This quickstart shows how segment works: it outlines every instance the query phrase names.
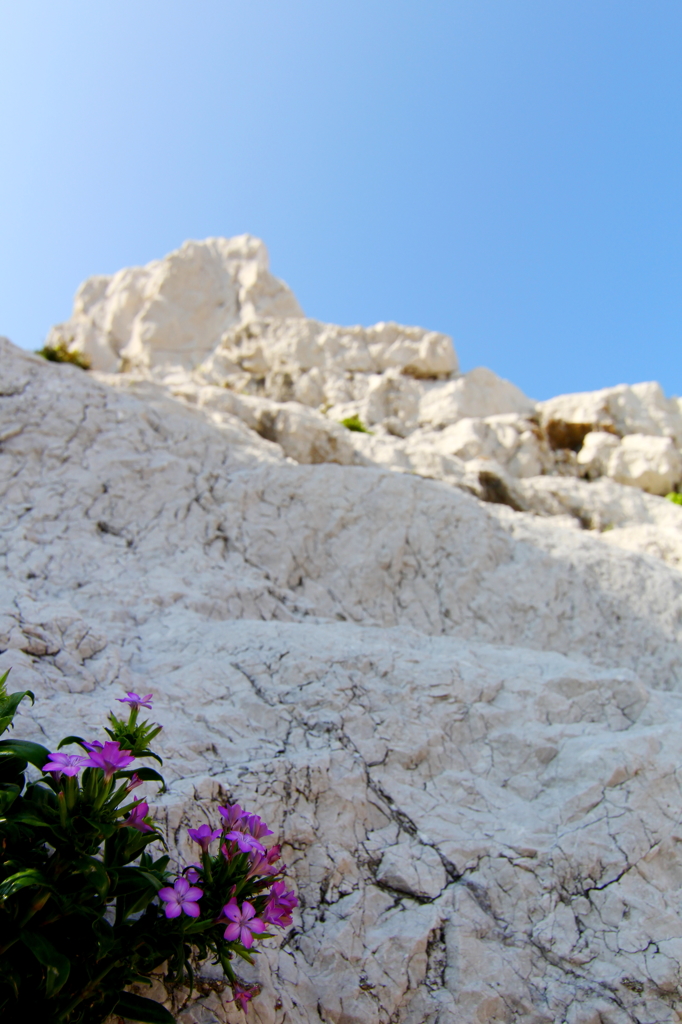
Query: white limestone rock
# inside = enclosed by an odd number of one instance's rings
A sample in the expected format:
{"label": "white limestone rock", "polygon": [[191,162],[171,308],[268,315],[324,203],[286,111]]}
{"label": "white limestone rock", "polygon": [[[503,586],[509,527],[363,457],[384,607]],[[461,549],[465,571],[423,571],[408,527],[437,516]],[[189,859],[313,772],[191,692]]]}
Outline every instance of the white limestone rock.
{"label": "white limestone rock", "polygon": [[[172,836],[230,796],[264,814],[281,836],[301,905],[290,934],[270,944],[253,976],[264,987],[249,1013],[263,1024],[461,1024],[511,1020],[666,1024],[680,1015],[678,786],[682,673],[682,509],[653,494],[677,485],[682,407],[651,383],[535,403],[482,367],[461,376],[447,336],[390,323],[345,329],[305,318],[287,287],[270,275],[263,243],[245,237],[188,244],[159,262],[85,282],[71,320],[50,336],[91,356],[96,373],[46,363],[0,341],[0,560],[7,583],[0,597],[0,667],[39,695],[35,719],[22,713],[22,722],[49,738],[95,729],[121,689],[148,686],[156,695],[172,785],[156,812]],[[177,1015],[186,1024],[230,1019],[217,992]],[[350,432],[337,421],[355,415],[372,433]]]}
{"label": "white limestone rock", "polygon": [[350,465],[361,462],[350,441],[347,430],[313,410],[294,402],[287,402],[272,412],[261,412],[258,423],[258,434],[279,444],[286,455],[302,464],[337,463],[343,465]]}
{"label": "white limestone rock", "polygon": [[587,433],[576,460],[581,472],[587,479],[596,479],[607,474],[610,457],[620,444],[620,437],[610,432],[598,430],[594,430]]}
{"label": "white limestone rock", "polygon": [[629,434],[623,438],[620,444],[610,455],[607,466],[607,474],[617,482],[629,486],[634,486],[653,494],[664,495],[674,490],[682,481],[682,456],[676,448],[671,438],[650,436],[639,434]]}
{"label": "white limestone rock", "polygon": [[[249,1014],[267,1024],[461,1024],[509,1020],[669,1024],[679,1013],[679,765],[682,759],[682,574],[657,559],[602,542],[600,535],[557,527],[551,519],[481,502],[458,487],[372,467],[295,464],[245,422],[278,403],[193,383],[182,400],[143,373],[98,379],[73,367],[52,365],[0,341],[0,558],[5,582],[0,598],[0,672],[11,666],[15,686],[36,691],[36,712],[22,711],[17,730],[51,744],[66,732],[93,735],[123,688],[154,691],[170,787],[155,812],[163,827],[186,844],[186,825],[216,818],[217,803],[236,799],[264,815],[280,837],[301,904],[290,932],[269,942],[253,976],[264,987]],[[546,477],[510,480],[524,495],[544,480],[555,502],[563,495],[601,495],[601,505],[670,529],[681,508],[616,482]],[[186,1023],[231,1020],[232,1008],[213,993],[178,1015]],[[360,435],[363,444],[394,446],[411,463],[410,439]],[[418,444],[413,451],[451,461],[466,482],[469,463]]]}
{"label": "white limestone rock", "polygon": [[678,399],[667,399],[657,382],[646,382],[630,386],[622,385],[591,392],[564,395],[539,403],[537,407],[542,424],[557,447],[578,447],[589,430],[599,431],[606,430],[621,436],[636,434],[671,437],[678,448],[682,446],[682,417]]}
{"label": "white limestone rock", "polygon": [[361,378],[355,374],[352,381],[337,382],[332,391],[329,387],[326,392],[335,402],[325,408],[326,415],[337,423],[355,417],[369,432],[399,438],[407,437],[417,429],[419,404],[424,384],[393,369],[383,374],[366,375]]}
{"label": "white limestone rock", "polygon": [[441,859],[435,849],[407,836],[395,845],[389,846],[383,854],[376,876],[377,881],[391,889],[425,899],[434,899],[440,895],[448,883],[447,875]]}
{"label": "white limestone rock", "polygon": [[[308,319],[292,318],[255,319],[227,331],[210,359],[205,362],[203,369],[208,379],[221,383],[241,381],[245,375],[266,378],[285,373],[291,377],[291,386],[316,388],[314,383],[297,384],[300,378],[312,373],[320,388],[312,404],[321,404],[325,376],[353,379],[347,375],[369,375],[394,370],[415,378],[433,379],[457,373],[457,362],[451,340],[445,335],[415,327],[406,327],[393,323],[379,323],[372,327],[340,327]],[[265,383],[268,391],[277,384]]]}
{"label": "white limestone rock", "polygon": [[594,531],[606,543],[658,558],[679,570],[682,565],[682,510],[679,506],[631,487],[624,487],[604,477],[590,484],[582,480],[550,476],[518,481],[506,481],[519,508],[534,515],[551,517],[554,524]]}
{"label": "white limestone rock", "polygon": [[[682,416],[678,399],[667,399],[657,383],[626,385],[586,394],[566,395],[535,405],[516,386],[481,366],[461,376],[451,339],[437,332],[390,323],[345,328],[306,318],[286,285],[269,274],[266,248],[258,239],[247,236],[192,242],[146,267],[125,269],[112,276],[90,278],[77,293],[72,319],[52,330],[47,342],[83,352],[97,371],[130,373],[157,381],[183,402],[194,402],[210,419],[236,415],[254,431],[272,439],[288,457],[304,463],[322,460],[350,464],[376,458],[376,464],[439,479],[486,497],[497,492],[479,481],[480,473],[529,480],[547,474],[597,479],[605,475],[656,494],[677,485],[682,463]],[[379,439],[373,444],[356,436],[345,439],[336,425],[354,416]],[[658,438],[657,442],[629,441],[616,449],[617,438],[633,435]],[[516,498],[511,507],[524,507]]]}
{"label": "white limestone rock", "polygon": [[636,487],[651,494],[664,495],[674,490],[682,480],[682,456],[671,437],[654,436],[634,433],[621,438],[609,432],[591,431],[586,437],[576,459],[582,473],[589,479],[596,479],[604,475],[625,486]]}
{"label": "white limestone rock", "polygon": [[143,267],[128,268],[113,275],[89,278],[76,294],[72,319],[52,329],[47,344],[57,345],[61,342],[87,356],[95,370],[114,371],[122,367],[147,368],[168,364],[192,368],[214,350],[224,332],[233,325],[256,316],[303,316],[298,303],[286,285],[269,274],[267,251],[263,243],[247,234],[230,239],[211,238],[201,242],[188,241],[178,250]]}
{"label": "white limestone rock", "polygon": [[682,510],[679,510],[679,521],[672,525],[657,526],[649,523],[628,525],[610,530],[603,535],[604,541],[631,551],[642,553],[661,560],[682,571]]}
{"label": "white limestone rock", "polygon": [[456,456],[466,462],[476,459],[491,459],[504,467],[514,477],[530,477],[539,475],[552,466],[552,460],[548,447],[535,423],[520,415],[508,414],[475,419],[468,416],[432,435],[422,435],[424,441],[430,441],[434,448],[441,453]]}
{"label": "white limestone rock", "polygon": [[455,380],[445,383],[432,385],[425,393],[420,403],[419,420],[421,424],[438,429],[454,423],[466,417],[481,418],[505,413],[528,414],[534,412],[534,403],[529,399],[512,383],[501,378],[486,368],[478,367]]}

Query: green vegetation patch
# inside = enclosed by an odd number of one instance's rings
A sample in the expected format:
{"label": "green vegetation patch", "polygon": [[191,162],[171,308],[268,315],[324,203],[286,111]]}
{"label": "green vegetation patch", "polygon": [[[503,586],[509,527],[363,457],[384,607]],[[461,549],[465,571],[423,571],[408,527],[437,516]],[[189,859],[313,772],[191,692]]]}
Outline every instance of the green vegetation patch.
{"label": "green vegetation patch", "polygon": [[373,432],[364,426],[358,416],[354,414],[340,421],[341,425],[352,431],[370,434]]}
{"label": "green vegetation patch", "polygon": [[66,363],[77,366],[84,370],[89,370],[91,365],[90,360],[81,353],[69,350],[64,342],[60,341],[56,346],[46,345],[36,353],[49,361],[60,363]]}
{"label": "green vegetation patch", "polygon": [[678,505],[682,505],[682,494],[675,492],[671,492],[666,495],[666,499]]}

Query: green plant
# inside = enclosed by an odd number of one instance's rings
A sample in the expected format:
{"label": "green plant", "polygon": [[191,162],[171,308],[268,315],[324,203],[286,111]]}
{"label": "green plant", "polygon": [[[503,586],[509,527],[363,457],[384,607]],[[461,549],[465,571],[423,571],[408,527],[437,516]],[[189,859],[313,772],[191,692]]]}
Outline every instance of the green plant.
{"label": "green plant", "polygon": [[666,495],[667,500],[679,505],[682,505],[682,493],[671,492]]}
{"label": "green plant", "polygon": [[86,356],[79,352],[69,350],[64,341],[59,341],[56,346],[46,345],[36,353],[49,361],[61,363],[66,363],[74,365],[85,370],[89,370],[91,366],[91,362]]}
{"label": "green plant", "polygon": [[340,421],[341,425],[352,431],[369,434],[373,433],[363,425],[357,414],[355,414]]}
{"label": "green plant", "polygon": [[[232,963],[236,956],[252,963],[253,937],[267,937],[269,925],[289,925],[296,897],[284,887],[279,846],[267,850],[260,840],[272,834],[258,816],[246,813],[237,805],[220,808],[223,824],[213,831],[206,823],[188,833],[202,849],[202,859],[172,880],[165,841],[149,817],[148,802],[129,796],[143,782],[164,783],[156,769],[130,766],[139,758],[160,758],[148,747],[161,727],[138,719],[140,707],[151,707],[151,697],[129,693],[119,701],[130,706],[127,721],[111,713],[105,742],[67,736],[52,753],[41,745],[13,738],[0,739],[0,1016],[4,1024],[37,1020],[54,1024],[101,1024],[110,1013],[151,1024],[172,1024],[173,1016],[159,1003],[124,990],[133,983],[149,983],[149,976],[167,962],[169,983],[193,982],[191,961],[211,958],[222,965],[236,1000],[245,1006],[258,989],[239,982]],[[0,734],[11,728],[16,711],[24,698],[35,699],[29,691],[6,693],[7,672],[0,680]],[[60,748],[76,743],[82,752],[68,755]],[[42,774],[35,781],[27,780],[30,764]],[[211,857],[209,846],[219,838],[220,851]],[[146,848],[157,843],[157,856]]]}

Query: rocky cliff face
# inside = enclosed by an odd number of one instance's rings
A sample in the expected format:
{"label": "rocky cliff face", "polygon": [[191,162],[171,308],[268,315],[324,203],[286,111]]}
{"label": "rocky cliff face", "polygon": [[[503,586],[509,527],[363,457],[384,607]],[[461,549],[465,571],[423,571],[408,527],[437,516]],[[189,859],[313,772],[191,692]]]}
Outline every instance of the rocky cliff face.
{"label": "rocky cliff face", "polygon": [[[51,340],[86,353],[94,370],[49,364],[2,341],[0,384],[0,553],[7,580],[0,605],[0,665],[39,697],[30,722],[47,739],[96,727],[121,688],[155,690],[172,784],[159,812],[180,844],[196,799],[210,816],[224,796],[248,803],[283,834],[302,908],[287,937],[261,958],[257,976],[264,989],[248,1013],[262,1024],[480,1024],[487,1021],[584,1024],[682,1020],[680,882],[682,627],[682,509],[658,495],[680,484],[680,405],[651,383],[535,403],[487,369],[459,375],[451,341],[441,334],[392,324],[341,329],[306,319],[286,286],[270,275],[263,243],[249,237],[190,244],[151,266],[85,282],[71,321],[54,329]],[[213,992],[180,1019],[206,1022],[240,1017]],[[341,426],[351,416],[372,434]]]}
{"label": "rocky cliff face", "polygon": [[[682,484],[682,399],[667,399],[657,383],[626,385],[534,403],[512,384],[482,367],[460,375],[451,339],[435,332],[391,323],[345,328],[306,319],[289,289],[270,274],[265,246],[251,236],[186,243],[180,250],[147,266],[87,280],[77,293],[72,320],[53,329],[49,342],[86,354],[96,372],[116,373],[115,386],[127,387],[142,379],[161,384],[171,396],[202,411],[209,421],[226,414],[235,417],[298,463],[376,466],[446,482],[486,500],[542,516],[560,516],[564,525],[608,533],[607,542],[655,555],[678,567],[682,561],[678,510],[647,496],[664,496]],[[349,419],[364,430],[347,431],[340,422]]]}

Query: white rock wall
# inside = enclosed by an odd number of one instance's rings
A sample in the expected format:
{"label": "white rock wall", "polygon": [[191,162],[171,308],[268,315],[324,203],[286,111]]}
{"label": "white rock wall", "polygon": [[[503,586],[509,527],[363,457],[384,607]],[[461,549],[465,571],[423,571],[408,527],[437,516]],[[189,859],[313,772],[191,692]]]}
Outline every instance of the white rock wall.
{"label": "white rock wall", "polygon": [[[246,1019],[266,1024],[475,1024],[485,1021],[582,1024],[680,1021],[681,725],[682,575],[658,557],[626,550],[610,541],[632,521],[656,531],[661,508],[673,532],[679,508],[633,487],[556,475],[505,477],[519,498],[545,502],[538,516],[466,494],[467,462],[441,453],[442,466],[463,467],[457,485],[365,465],[297,464],[279,441],[264,437],[284,413],[324,418],[312,408],[190,382],[185,371],[163,385],[146,375],[119,374],[98,380],[76,368],[51,364],[0,343],[0,560],[5,582],[0,599],[0,672],[11,665],[14,684],[36,690],[36,714],[21,712],[21,727],[49,745],[63,733],[96,730],[122,687],[154,690],[171,786],[157,813],[182,845],[189,821],[208,820],[225,795],[253,806],[281,834],[302,907],[282,943],[271,940],[254,976],[263,986]],[[182,1021],[238,1020],[215,992],[179,1016]],[[576,519],[587,506],[597,525],[579,530]],[[309,421],[288,433],[304,444]],[[409,459],[409,439],[394,439]],[[381,436],[356,435],[375,446]]]}

